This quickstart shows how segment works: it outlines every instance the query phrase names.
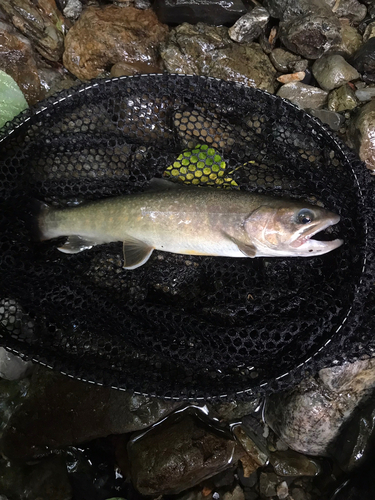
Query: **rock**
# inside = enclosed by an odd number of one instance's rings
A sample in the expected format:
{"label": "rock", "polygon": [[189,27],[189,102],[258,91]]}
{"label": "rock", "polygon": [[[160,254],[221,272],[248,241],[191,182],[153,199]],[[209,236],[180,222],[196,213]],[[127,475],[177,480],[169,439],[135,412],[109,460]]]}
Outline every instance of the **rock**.
{"label": "rock", "polygon": [[339,112],[353,109],[357,106],[358,102],[354,90],[347,84],[331,91],[328,97],[328,108],[332,111]]}
{"label": "rock", "polygon": [[365,88],[356,90],[355,95],[358,100],[362,102],[370,101],[374,96],[375,98],[375,87],[370,86]]}
{"label": "rock", "polygon": [[257,43],[238,44],[229,39],[227,28],[210,26],[200,23],[194,26],[185,23],[172,30],[168,42],[161,48],[161,56],[167,70],[171,73],[195,74],[237,81],[248,86],[261,88],[272,93],[274,89],[275,70],[267,57]]}
{"label": "rock", "polygon": [[351,62],[352,66],[358,70],[365,82],[375,82],[375,37],[371,38],[359,48],[352,57]]}
{"label": "rock", "polygon": [[82,3],[78,0],[68,0],[66,5],[63,11],[64,16],[71,20],[77,20],[81,13],[83,8]]}
{"label": "rock", "polygon": [[363,35],[363,41],[364,43],[368,41],[371,38],[375,37],[375,22],[373,22],[368,24],[365,31]]}
{"label": "rock", "polygon": [[240,485],[236,485],[233,491],[224,493],[223,498],[223,500],[245,500],[245,497],[244,492],[241,487]]}
{"label": "rock", "polygon": [[338,52],[343,54],[349,56],[353,55],[361,46],[363,42],[361,35],[355,27],[352,27],[346,19],[340,19],[341,29],[341,43],[334,49]]}
{"label": "rock", "polygon": [[325,0],[327,4],[332,10],[332,11],[337,17],[342,18],[348,19],[352,24],[357,25],[366,17],[367,11],[366,6],[361,3],[357,0],[342,0],[338,1],[334,0]]}
{"label": "rock", "polygon": [[317,462],[303,455],[292,450],[288,450],[286,451],[276,451],[270,454],[270,462],[278,476],[314,476],[320,473],[320,467]]}
{"label": "rock", "polygon": [[[15,355],[1,347],[0,348],[0,378],[8,380],[17,380],[26,376],[28,372],[30,372],[32,366],[32,362],[27,362],[18,356]],[[0,101],[2,94],[0,86]],[[3,113],[1,110],[0,115],[2,119]],[[1,120],[0,125],[1,127]]]}
{"label": "rock", "polygon": [[162,72],[160,65],[153,66],[149,64],[145,63],[141,61],[137,61],[133,63],[122,62],[116,63],[111,69],[111,77],[127,76],[131,76],[137,74],[154,73],[158,73]]}
{"label": "rock", "polygon": [[289,100],[295,104],[303,109],[309,108],[316,109],[323,107],[326,104],[328,96],[328,92],[313,86],[307,85],[300,82],[291,82],[293,83],[288,83],[282,86],[277,93],[278,96],[285,98]]}
{"label": "rock", "polygon": [[306,76],[304,71],[300,72],[297,72],[292,74],[282,75],[276,79],[281,83],[288,83],[292,82],[301,81],[305,79],[305,75]]}
{"label": "rock", "polygon": [[259,405],[260,401],[259,398],[255,398],[248,401],[213,402],[207,405],[211,416],[225,422],[233,422],[234,420],[238,420],[247,415],[254,412]]}
{"label": "rock", "polygon": [[24,500],[34,499],[43,500],[53,499],[54,500],[72,500],[72,491],[65,463],[62,457],[55,456],[46,458],[26,465],[7,461],[0,462],[0,492],[11,499]]}
{"label": "rock", "polygon": [[56,7],[54,0],[45,1],[39,0],[34,3],[30,0],[1,0],[0,4],[2,8],[8,15],[15,27],[32,42],[38,52],[49,61],[58,61],[63,54],[64,46],[63,30],[65,26],[65,20]]}
{"label": "rock", "polygon": [[236,22],[228,31],[229,36],[233,41],[240,42],[252,42],[262,33],[269,20],[269,15],[268,11],[259,5],[243,16],[239,19]]}
{"label": "rock", "polygon": [[49,450],[87,441],[112,434],[120,434],[142,429],[151,425],[179,406],[177,402],[169,402],[143,396],[131,395],[130,393],[97,386],[72,379],[40,367],[35,367],[28,386],[24,387],[28,380],[15,382],[11,392],[8,385],[5,394],[0,394],[1,401],[8,418],[0,439],[0,452],[10,459],[27,459],[45,454]]}
{"label": "rock", "polygon": [[304,59],[300,56],[292,53],[281,48],[275,48],[270,55],[270,59],[275,68],[279,71],[283,73],[292,73],[296,72],[303,71],[307,68],[308,61]]}
{"label": "rock", "polygon": [[247,7],[242,0],[234,0],[230,2],[223,2],[219,0],[155,0],[153,7],[160,21],[164,23],[173,25],[185,23],[195,24],[200,22],[212,25],[231,25],[247,12]]}
{"label": "rock", "polygon": [[313,455],[327,455],[328,446],[336,438],[342,425],[350,416],[358,404],[367,397],[375,385],[375,359],[346,363],[341,366],[321,370],[317,379],[312,378],[306,379],[294,388],[288,391],[272,395],[267,399],[265,413],[265,421],[288,446],[298,452]]}
{"label": "rock", "polygon": [[134,486],[142,495],[166,495],[178,493],[199,483],[204,479],[211,477],[235,463],[244,452],[236,442],[228,439],[202,423],[196,416],[183,412],[174,415],[160,424],[140,435],[135,436],[128,444],[128,453],[131,466],[131,475]]}
{"label": "rock", "polygon": [[307,111],[314,116],[320,119],[323,123],[328,125],[332,130],[337,131],[341,128],[345,121],[344,117],[338,113],[331,111],[323,109],[311,109]]}
{"label": "rock", "polygon": [[289,489],[287,484],[286,481],[284,481],[278,485],[276,489],[277,497],[281,500],[287,499],[289,494]]}
{"label": "rock", "polygon": [[53,94],[62,90],[68,89],[72,87],[81,83],[78,79],[75,79],[68,74],[68,72],[63,72],[56,69],[50,68],[42,68],[38,70],[41,83],[44,88],[46,92],[46,98]]}
{"label": "rock", "polygon": [[277,493],[276,489],[278,484],[282,482],[281,481],[277,476],[276,474],[272,473],[265,473],[263,472],[260,474],[259,485],[260,494],[267,498],[275,496]]}
{"label": "rock", "polygon": [[327,90],[331,90],[351,81],[359,78],[360,76],[356,69],[351,66],[341,55],[332,55],[328,54],[315,61],[312,67],[313,74],[322,89]]}
{"label": "rock", "polygon": [[25,97],[29,105],[32,105],[44,98],[45,93],[39,77],[38,70],[31,45],[27,38],[21,35],[10,25],[0,20],[0,45],[2,52],[0,60],[0,69],[11,76],[19,86]]}
{"label": "rock", "polygon": [[312,500],[311,495],[303,490],[301,487],[295,487],[297,488],[292,488],[291,492],[291,496],[293,500]]}
{"label": "rock", "polygon": [[371,101],[362,107],[358,114],[353,117],[350,127],[350,137],[359,154],[362,161],[364,161],[368,169],[375,174],[375,101]]}
{"label": "rock", "polygon": [[249,475],[253,472],[260,467],[265,465],[268,461],[269,455],[268,451],[265,446],[262,446],[260,442],[256,442],[256,438],[247,434],[244,428],[240,425],[237,425],[232,428],[232,432],[244,449],[250,459],[246,461],[247,467],[247,475]]}
{"label": "rock", "polygon": [[141,61],[154,66],[158,66],[158,46],[166,37],[168,33],[168,27],[158,22],[155,14],[151,9],[145,10],[139,10],[132,7],[120,7],[109,5],[102,8],[94,7],[89,7],[85,9],[78,20],[68,33],[65,42],[65,51],[63,57],[64,64],[69,71],[82,80],[94,78],[107,71],[115,64],[119,62],[134,63]]}

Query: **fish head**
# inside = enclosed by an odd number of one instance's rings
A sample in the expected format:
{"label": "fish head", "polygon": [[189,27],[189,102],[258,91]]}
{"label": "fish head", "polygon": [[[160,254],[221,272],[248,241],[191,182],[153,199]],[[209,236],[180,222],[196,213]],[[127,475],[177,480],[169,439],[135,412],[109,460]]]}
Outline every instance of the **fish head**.
{"label": "fish head", "polygon": [[281,201],[272,203],[262,206],[249,215],[245,222],[244,226],[247,233],[252,238],[257,249],[257,256],[298,256],[303,257],[326,254],[342,245],[343,240],[339,239],[324,241],[312,238],[318,233],[340,222],[340,216],[334,213],[319,207],[292,201],[287,202]]}

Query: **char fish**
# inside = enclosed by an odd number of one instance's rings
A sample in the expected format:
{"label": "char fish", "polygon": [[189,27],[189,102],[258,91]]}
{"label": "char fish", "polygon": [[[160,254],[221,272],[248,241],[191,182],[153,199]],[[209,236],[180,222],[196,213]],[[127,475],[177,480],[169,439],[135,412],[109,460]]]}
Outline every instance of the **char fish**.
{"label": "char fish", "polygon": [[66,253],[76,253],[90,248],[95,245],[119,241],[123,242],[125,268],[134,269],[146,263],[154,249],[178,254],[235,257],[306,257],[324,254],[340,246],[343,240],[321,241],[311,238],[317,233],[339,222],[340,216],[319,207],[294,200],[270,197],[243,191],[181,186],[166,180],[157,180],[157,188],[137,194],[127,195],[85,203],[75,207],[56,209],[44,204],[37,218],[38,235],[41,241],[63,236],[69,237],[59,250]]}

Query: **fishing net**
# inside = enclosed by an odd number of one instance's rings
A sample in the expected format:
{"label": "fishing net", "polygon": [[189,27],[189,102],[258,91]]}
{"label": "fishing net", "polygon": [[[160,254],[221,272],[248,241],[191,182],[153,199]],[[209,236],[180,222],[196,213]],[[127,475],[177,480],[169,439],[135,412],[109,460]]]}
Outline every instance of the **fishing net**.
{"label": "fishing net", "polygon": [[[6,348],[78,378],[137,392],[175,398],[239,398],[297,381],[306,371],[374,352],[372,310],[375,302],[371,288],[375,275],[371,251],[374,247],[374,211],[372,185],[365,168],[349,150],[316,119],[279,98],[256,89],[214,79],[172,75],[145,75],[97,81],[55,95],[31,110],[27,110],[4,128],[0,140],[0,341]],[[31,237],[31,207],[34,199],[63,207],[84,201],[144,191],[153,177],[165,177],[172,181],[198,185],[210,185],[210,189],[237,189],[269,195],[285,196],[317,204],[342,215],[340,221],[328,237],[344,239],[344,246],[325,255],[311,258],[269,258],[243,259],[178,255],[155,251],[146,265],[131,271],[122,268],[122,243],[104,244],[74,255],[61,254],[55,240],[36,244]]]}

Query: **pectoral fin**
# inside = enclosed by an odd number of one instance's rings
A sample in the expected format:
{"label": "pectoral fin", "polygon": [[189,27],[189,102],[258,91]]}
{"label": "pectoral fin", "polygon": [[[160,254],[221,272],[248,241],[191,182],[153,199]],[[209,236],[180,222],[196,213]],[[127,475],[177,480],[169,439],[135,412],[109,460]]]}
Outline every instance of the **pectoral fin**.
{"label": "pectoral fin", "polygon": [[58,247],[58,250],[64,253],[70,254],[74,254],[91,248],[96,245],[104,243],[103,242],[96,240],[74,235],[68,237],[67,241],[60,247]]}
{"label": "pectoral fin", "polygon": [[134,269],[143,265],[150,257],[153,251],[153,248],[141,241],[128,235],[123,243],[124,264],[123,267],[127,269]]}
{"label": "pectoral fin", "polygon": [[240,241],[240,240],[225,233],[225,236],[238,246],[239,250],[245,255],[252,258],[256,257],[257,250],[255,246],[253,244]]}

